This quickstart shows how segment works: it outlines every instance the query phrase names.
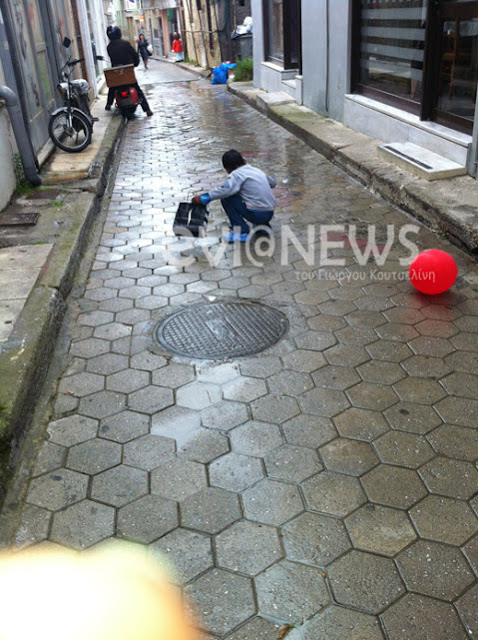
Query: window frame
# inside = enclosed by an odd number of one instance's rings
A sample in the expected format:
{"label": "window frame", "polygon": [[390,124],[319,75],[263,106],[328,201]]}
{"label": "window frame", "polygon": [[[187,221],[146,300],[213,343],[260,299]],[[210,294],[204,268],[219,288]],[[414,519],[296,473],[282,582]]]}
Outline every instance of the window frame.
{"label": "window frame", "polygon": [[[270,55],[270,32],[269,9],[272,0],[262,0],[263,16],[264,56],[264,60],[280,66],[285,70],[296,70],[301,74],[302,66],[302,44],[301,21],[301,0],[283,0],[282,7],[282,19],[283,27],[282,40],[284,55],[283,60]],[[298,33],[297,34],[297,61],[292,61],[293,54],[292,45],[292,33],[290,28],[292,11],[293,11],[292,3],[296,4]]]}

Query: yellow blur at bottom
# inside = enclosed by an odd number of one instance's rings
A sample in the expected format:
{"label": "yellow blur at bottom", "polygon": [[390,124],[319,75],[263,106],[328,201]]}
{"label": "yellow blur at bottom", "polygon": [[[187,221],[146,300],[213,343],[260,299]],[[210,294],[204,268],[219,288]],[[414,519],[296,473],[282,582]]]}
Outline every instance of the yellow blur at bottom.
{"label": "yellow blur at bottom", "polygon": [[33,551],[0,554],[0,640],[197,640],[195,633],[188,625],[177,594],[169,584],[168,577],[152,555],[130,546],[115,545],[100,551],[77,553],[60,550]]}

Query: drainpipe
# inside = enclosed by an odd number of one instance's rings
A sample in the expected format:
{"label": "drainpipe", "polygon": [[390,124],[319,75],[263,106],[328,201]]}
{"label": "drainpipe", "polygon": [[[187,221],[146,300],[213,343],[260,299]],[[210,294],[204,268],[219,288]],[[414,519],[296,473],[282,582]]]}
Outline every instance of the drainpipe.
{"label": "drainpipe", "polygon": [[8,111],[11,123],[22,162],[26,179],[34,186],[38,186],[42,184],[42,180],[38,172],[34,155],[32,151],[30,140],[25,126],[21,109],[18,97],[12,90],[5,86],[0,85],[0,98],[5,101]]}

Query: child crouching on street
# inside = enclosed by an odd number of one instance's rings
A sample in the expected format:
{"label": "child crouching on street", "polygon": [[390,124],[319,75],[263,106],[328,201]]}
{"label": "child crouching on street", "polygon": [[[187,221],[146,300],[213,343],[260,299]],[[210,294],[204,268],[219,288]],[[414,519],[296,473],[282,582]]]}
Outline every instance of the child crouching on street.
{"label": "child crouching on street", "polygon": [[205,205],[214,200],[220,199],[224,210],[229,219],[232,230],[225,238],[229,243],[238,242],[246,242],[249,236],[250,229],[247,222],[252,223],[253,227],[260,226],[270,227],[270,221],[273,217],[276,201],[271,190],[277,184],[275,179],[267,175],[259,169],[247,164],[242,155],[237,150],[230,150],[223,155],[222,160],[225,169],[229,176],[224,185],[205,194],[193,197],[192,203]]}

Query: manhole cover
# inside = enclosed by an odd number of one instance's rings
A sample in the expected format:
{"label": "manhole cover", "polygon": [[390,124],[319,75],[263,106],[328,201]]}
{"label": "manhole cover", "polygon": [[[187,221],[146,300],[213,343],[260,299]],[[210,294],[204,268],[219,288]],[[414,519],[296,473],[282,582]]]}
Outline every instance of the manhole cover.
{"label": "manhole cover", "polygon": [[34,193],[27,196],[27,199],[32,200],[53,200],[57,197],[60,192],[60,189],[42,189],[34,192]]}
{"label": "manhole cover", "polygon": [[273,345],[284,335],[288,328],[287,318],[280,312],[262,304],[247,302],[224,302],[201,303],[175,313],[161,322],[154,330],[154,338],[170,352],[191,358],[220,360],[257,353]]}

